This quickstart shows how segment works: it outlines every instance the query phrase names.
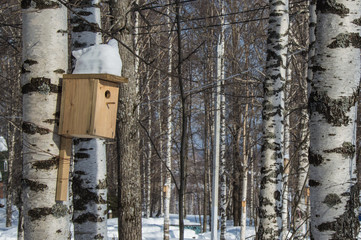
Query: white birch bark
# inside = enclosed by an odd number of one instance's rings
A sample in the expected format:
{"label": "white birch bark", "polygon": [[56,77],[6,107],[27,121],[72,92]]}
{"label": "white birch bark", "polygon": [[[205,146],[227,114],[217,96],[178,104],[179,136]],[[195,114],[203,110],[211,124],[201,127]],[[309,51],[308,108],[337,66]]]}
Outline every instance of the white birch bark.
{"label": "white birch bark", "polygon": [[[150,212],[151,210],[151,167],[152,149],[152,145],[150,140],[149,138],[147,143],[148,147],[148,152],[147,157],[145,171],[146,169],[146,176],[145,174],[146,182],[146,218],[149,218],[151,214]],[[152,119],[151,110],[152,112],[150,96],[151,95],[150,88],[149,70],[148,68],[147,77],[147,87],[148,99],[147,103],[148,119],[148,133],[151,137],[152,131]]]}
{"label": "white birch bark", "polygon": [[[73,215],[74,231],[74,239],[107,239],[107,197],[106,174],[106,150],[105,141],[101,139],[74,139],[74,171],[72,187],[73,191],[73,199],[74,211]],[[77,8],[72,9],[80,16],[71,13],[72,35],[72,50],[76,50],[98,44],[102,43],[101,35],[94,26],[100,27],[101,23],[99,3],[99,0],[93,0],[89,1],[83,0],[78,2]],[[81,19],[82,17],[92,24],[89,24]]]}
{"label": "white birch bark", "polygon": [[225,168],[226,166],[226,161],[225,157],[226,149],[226,120],[225,118],[226,114],[225,91],[224,87],[225,69],[224,59],[225,45],[225,28],[223,25],[225,21],[223,16],[225,12],[224,0],[220,0],[220,4],[221,12],[220,24],[222,25],[221,30],[217,55],[217,80],[220,81],[221,86],[220,97],[220,173],[219,171],[220,179],[220,231],[220,240],[225,240],[227,215],[226,211],[227,209],[227,181]]}
{"label": "white birch bark", "polygon": [[[301,130],[300,134],[301,142],[299,157],[298,176],[296,199],[297,204],[296,208],[295,231],[296,229],[295,239],[304,239],[307,234],[307,223],[309,222],[307,202],[308,173],[309,169],[308,159],[309,153],[309,146],[310,142],[309,133],[309,117],[308,110],[304,107],[301,112],[301,118],[300,122],[301,126]],[[303,97],[304,101],[302,102],[306,107],[308,103],[308,97],[310,93],[311,88],[311,84],[313,77],[313,62],[315,50],[315,28],[317,23],[316,16],[316,0],[312,0],[309,4],[309,38],[308,61],[307,76],[306,83],[300,86],[303,92]]]}
{"label": "white birch bark", "polygon": [[[240,239],[243,240],[246,238],[246,233],[247,205],[247,194],[248,172],[248,161],[247,140],[247,132],[246,134],[247,129],[248,111],[249,105],[247,101],[245,108],[245,111],[243,117],[243,149],[242,170],[242,193],[241,198],[242,202],[241,209],[241,234]],[[247,98],[249,95],[249,93],[247,88]]]}
{"label": "white birch bark", "polygon": [[[166,169],[164,189],[164,240],[170,240],[169,224],[170,226],[170,214],[169,216],[170,211],[171,189],[171,174],[170,172],[172,168],[171,162],[172,158],[172,120],[173,122],[172,113],[172,77],[171,77],[173,61],[172,60],[172,50],[173,46],[171,30],[171,23],[169,17],[168,20],[169,32],[168,59],[169,63],[168,68],[168,89],[167,114],[166,147]],[[170,13],[170,7],[167,8],[167,15],[171,14]]]}
{"label": "white birch bark", "polygon": [[338,1],[317,1],[317,26],[314,64],[313,69],[314,73],[309,101],[310,115],[310,154],[309,158],[310,168],[310,178],[309,182],[311,193],[311,239],[355,239],[359,233],[357,211],[359,198],[356,183],[355,153],[356,121],[357,104],[360,75],[360,49],[361,1],[352,1],[340,0]]}
{"label": "white birch bark", "polygon": [[220,96],[221,86],[220,81],[217,81],[216,88],[214,103],[215,104],[214,111],[214,125],[213,158],[212,190],[211,225],[211,239],[216,240],[218,233],[218,204],[219,182],[219,167],[220,145]]}
{"label": "white birch bark", "polygon": [[287,80],[285,92],[285,98],[286,100],[285,105],[285,109],[284,132],[284,157],[283,180],[283,187],[282,210],[282,226],[281,239],[286,240],[288,232],[288,205],[289,193],[288,189],[289,189],[288,181],[290,160],[290,115],[289,117],[290,111],[290,101],[287,99],[290,93],[291,81],[291,76],[292,72],[290,68],[290,64],[288,64],[287,73]]}
{"label": "white birch bark", "polygon": [[[160,166],[160,190],[161,188],[160,195],[160,205],[159,212],[160,216],[164,216],[164,203],[163,188],[164,184],[163,175],[164,168],[163,167],[163,163],[161,163]],[[163,145],[162,124],[162,120],[163,118],[161,114],[159,114],[159,135],[160,133],[159,140],[159,147],[160,151],[161,159],[163,159]],[[158,113],[161,113],[162,109],[161,108],[161,103],[162,93],[160,77],[160,72],[158,72],[159,74],[159,82],[158,97],[159,101],[158,108]]]}
{"label": "white birch bark", "polygon": [[[224,77],[224,70],[223,66],[224,56],[224,36],[222,32],[219,38],[219,43],[217,46],[217,73],[216,88],[214,104],[215,104],[214,119],[214,132],[213,163],[212,186],[212,198],[211,221],[211,239],[214,240],[218,239],[218,211],[219,179],[220,172],[221,136],[221,101],[222,97],[221,94],[222,84],[221,82]],[[224,169],[222,169],[222,170],[224,174]]]}
{"label": "white birch bark", "polygon": [[23,97],[23,177],[22,182],[23,186],[24,239],[69,239],[69,223],[70,219],[68,202],[55,202],[57,170],[57,161],[59,157],[60,136],[56,135],[59,109],[58,105],[59,93],[59,81],[63,73],[67,72],[68,60],[67,9],[56,1],[22,1],[21,5],[22,9],[23,59],[22,83],[21,81]]}
{"label": "white birch bark", "polygon": [[264,96],[262,116],[263,116],[263,141],[261,161],[261,173],[260,202],[259,217],[260,223],[257,234],[259,239],[275,239],[279,238],[279,229],[281,228],[282,186],[283,141],[284,99],[284,89],[286,73],[286,69],[289,19],[288,14],[288,0],[270,0],[269,4],[270,8],[270,12],[267,45],[267,53],[266,78],[264,84]]}

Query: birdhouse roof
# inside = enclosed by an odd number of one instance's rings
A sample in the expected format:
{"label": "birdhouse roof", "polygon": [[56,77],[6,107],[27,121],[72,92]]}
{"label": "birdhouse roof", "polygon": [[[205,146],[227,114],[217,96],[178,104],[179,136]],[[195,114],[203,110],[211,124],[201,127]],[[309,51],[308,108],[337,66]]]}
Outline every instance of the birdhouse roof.
{"label": "birdhouse roof", "polygon": [[64,73],[63,78],[70,79],[98,79],[111,82],[120,83],[128,83],[128,79],[123,77],[118,76],[111,74],[102,73],[98,74],[96,73],[93,73],[89,74],[65,74]]}

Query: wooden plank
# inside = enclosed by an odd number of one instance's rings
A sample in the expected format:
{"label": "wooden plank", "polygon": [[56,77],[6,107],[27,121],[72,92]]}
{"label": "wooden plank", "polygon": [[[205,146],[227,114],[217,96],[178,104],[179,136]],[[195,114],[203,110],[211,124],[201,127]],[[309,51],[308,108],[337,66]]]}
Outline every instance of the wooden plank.
{"label": "wooden plank", "polygon": [[92,104],[94,83],[94,79],[80,79],[77,81],[73,81],[68,79],[64,79],[63,84],[63,88],[61,104],[61,108],[59,130],[59,134],[65,136],[90,135],[89,129],[90,131]]}
{"label": "wooden plank", "polygon": [[57,178],[56,195],[56,201],[67,201],[68,195],[68,188],[69,176],[70,162],[71,154],[72,140],[71,138],[61,137],[60,149],[59,153],[59,157],[58,174]]}
{"label": "wooden plank", "polygon": [[128,83],[128,78],[126,78],[111,74],[107,74],[103,73],[99,74],[94,73],[92,74],[64,74],[63,77],[65,79],[98,79],[102,80],[107,81],[118,83]]}

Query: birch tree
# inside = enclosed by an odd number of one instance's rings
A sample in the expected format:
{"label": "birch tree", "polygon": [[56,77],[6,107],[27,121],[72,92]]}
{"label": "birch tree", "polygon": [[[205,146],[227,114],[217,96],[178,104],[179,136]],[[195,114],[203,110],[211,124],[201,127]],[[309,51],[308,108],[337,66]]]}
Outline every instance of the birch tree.
{"label": "birch tree", "polygon": [[284,98],[284,89],[285,83],[287,54],[289,17],[288,16],[288,0],[270,0],[269,3],[270,10],[268,31],[267,48],[266,78],[264,82],[264,97],[262,114],[263,118],[263,140],[261,162],[261,176],[259,218],[260,222],[257,235],[259,239],[275,239],[279,238],[279,229],[281,229],[282,185],[283,142]]}
{"label": "birch tree", "polygon": [[24,239],[70,239],[69,228],[69,213],[68,202],[55,202],[57,170],[57,163],[59,156],[60,137],[56,134],[59,110],[58,105],[60,82],[63,73],[67,73],[68,57],[67,9],[56,1],[21,1],[23,23],[22,27],[23,41],[23,55],[22,80],[21,84],[23,96],[23,123],[22,127],[23,133],[23,193],[24,229]]}
{"label": "birch tree", "polygon": [[220,229],[221,231],[220,236],[220,240],[225,240],[226,228],[227,212],[226,214],[227,206],[227,188],[226,165],[226,160],[225,156],[226,150],[226,114],[225,91],[224,87],[225,69],[225,55],[224,57],[225,49],[225,29],[224,24],[225,20],[223,16],[225,12],[225,5],[223,0],[220,0],[221,16],[220,21],[221,27],[221,31],[219,39],[219,44],[217,48],[217,80],[220,84],[220,158],[220,173],[219,171],[220,179],[220,214],[221,218]]}
{"label": "birch tree", "polygon": [[[309,168],[308,160],[309,152],[309,143],[310,145],[308,122],[309,124],[309,116],[308,111],[304,106],[301,112],[301,129],[300,133],[301,139],[301,143],[299,157],[300,157],[298,169],[298,177],[296,197],[297,199],[295,228],[296,232],[295,239],[303,239],[307,233],[306,228],[308,220],[307,203],[307,184]],[[313,77],[313,65],[315,49],[315,28],[317,23],[316,16],[316,1],[312,0],[309,4],[309,41],[308,58],[307,75],[307,79],[303,80],[301,85],[301,89],[303,93],[303,99],[302,104],[307,105],[308,103],[308,98],[310,91],[311,84]]]}
{"label": "birch tree", "polygon": [[289,182],[290,156],[290,102],[289,98],[291,85],[291,77],[292,71],[288,62],[287,73],[287,81],[285,87],[285,109],[284,132],[284,157],[283,180],[283,187],[282,210],[282,229],[281,238],[285,240],[287,239],[288,227],[288,200],[289,190],[288,192],[289,187],[288,180]]}
{"label": "birch tree", "polygon": [[[169,73],[167,80],[168,84],[168,88],[167,111],[166,145],[166,169],[164,189],[164,240],[169,240],[169,235],[170,215],[169,217],[170,209],[171,187],[171,172],[172,167],[171,163],[172,157],[172,87],[172,76],[171,78],[173,60],[172,62],[172,52],[173,44],[172,39],[170,19],[168,18],[169,37],[168,46],[168,75]],[[170,6],[167,9],[167,15],[170,16]]]}
{"label": "birch tree", "polygon": [[[74,237],[77,239],[91,239],[98,238],[107,239],[107,207],[106,166],[105,141],[101,139],[74,139],[74,171],[72,189],[73,187],[73,198],[74,214],[73,218],[74,226]],[[93,0],[91,1],[75,1],[76,7],[71,15],[72,31],[72,50],[77,50],[91,46],[102,42],[101,34],[98,30],[101,24],[100,19],[100,11],[99,0]]]}
{"label": "birch tree", "polygon": [[360,1],[352,1],[341,0],[337,1],[316,1],[317,17],[315,55],[313,70],[314,73],[309,101],[310,117],[310,178],[309,182],[311,194],[311,238],[316,239],[355,239],[359,232],[359,225],[357,215],[359,196],[356,184],[357,174],[355,162],[355,153],[357,104],[360,76],[360,24],[361,10]]}

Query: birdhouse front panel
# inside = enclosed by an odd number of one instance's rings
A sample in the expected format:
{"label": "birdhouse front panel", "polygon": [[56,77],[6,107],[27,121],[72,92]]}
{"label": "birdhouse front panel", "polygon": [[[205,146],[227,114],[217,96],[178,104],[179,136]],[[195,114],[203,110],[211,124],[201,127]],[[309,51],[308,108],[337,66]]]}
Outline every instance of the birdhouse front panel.
{"label": "birdhouse front panel", "polygon": [[92,135],[96,136],[100,135],[109,138],[114,138],[115,134],[116,116],[117,112],[118,100],[118,95],[119,91],[118,84],[111,82],[104,81],[100,80],[96,80],[96,86],[95,101],[94,116],[90,131]]}
{"label": "birdhouse front panel", "polygon": [[119,89],[118,84],[127,82],[127,79],[109,74],[66,74],[63,78],[62,95],[59,128],[59,134],[70,137],[87,138],[115,138],[115,131],[117,110]]}

